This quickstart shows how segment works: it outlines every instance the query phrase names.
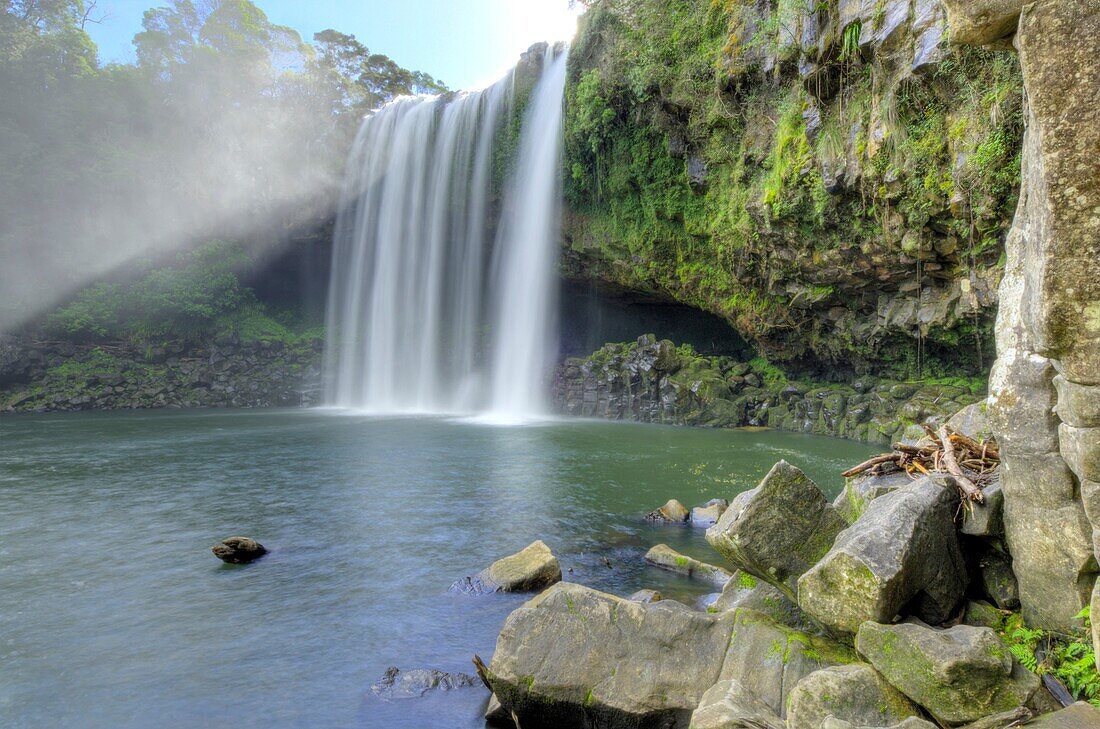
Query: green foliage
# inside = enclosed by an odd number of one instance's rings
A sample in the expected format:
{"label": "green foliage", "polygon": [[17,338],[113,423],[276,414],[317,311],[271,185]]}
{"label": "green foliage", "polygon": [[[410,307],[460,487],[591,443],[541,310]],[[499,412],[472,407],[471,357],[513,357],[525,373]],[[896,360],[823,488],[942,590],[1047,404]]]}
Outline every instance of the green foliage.
{"label": "green foliage", "polygon": [[753,358],[749,363],[750,367],[762,377],[766,385],[770,388],[780,387],[786,384],[788,381],[787,377],[783,370],[770,363],[766,358],[762,357]]}
{"label": "green foliage", "polygon": [[848,60],[856,57],[859,53],[859,41],[862,31],[862,23],[859,19],[848,25],[844,30],[842,36],[840,55],[840,60]]}
{"label": "green foliage", "polygon": [[[1018,613],[1008,615],[999,631],[1013,656],[1025,667],[1040,675],[1048,673],[1059,679],[1069,690],[1075,698],[1100,706],[1100,675],[1096,667],[1096,659],[1089,632],[1091,623],[1090,610],[1087,606],[1076,617],[1084,621],[1084,629],[1077,635],[1066,637],[1027,627]],[[1045,653],[1045,657],[1041,662],[1035,654],[1041,647]]]}
{"label": "green foliage", "polygon": [[187,338],[211,333],[218,319],[254,300],[250,290],[243,288],[233,269],[244,264],[247,260],[238,246],[221,241],[213,241],[193,251],[179,254],[172,266],[154,268],[129,283],[99,284],[82,291],[73,301],[48,316],[47,327],[54,335],[81,340],[103,340],[107,339],[139,341],[168,337]]}

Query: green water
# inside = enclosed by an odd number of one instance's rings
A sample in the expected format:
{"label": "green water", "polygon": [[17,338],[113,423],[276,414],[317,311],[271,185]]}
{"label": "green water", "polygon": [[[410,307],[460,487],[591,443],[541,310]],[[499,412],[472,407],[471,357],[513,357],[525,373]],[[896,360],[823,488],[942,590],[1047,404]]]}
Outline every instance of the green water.
{"label": "green water", "polygon": [[[719,431],[573,421],[505,428],[444,419],[380,419],[306,411],[230,412],[226,411],[4,416],[0,428],[0,727],[476,727],[487,694],[481,687],[386,704],[376,700],[368,689],[389,666],[471,672],[470,655],[490,656],[500,624],[523,596],[475,597],[447,592],[450,583],[541,537],[560,557],[567,579],[622,595],[650,586],[690,603],[710,588],[643,565],[644,550],[659,542],[719,564],[699,529],[650,525],[640,515],[674,496],[689,506],[749,489],[781,457],[801,467],[833,496],[842,484],[838,472],[870,454],[866,446],[839,440],[773,432]],[[273,552],[245,568],[222,565],[208,551],[216,539],[234,534],[254,535]]]}

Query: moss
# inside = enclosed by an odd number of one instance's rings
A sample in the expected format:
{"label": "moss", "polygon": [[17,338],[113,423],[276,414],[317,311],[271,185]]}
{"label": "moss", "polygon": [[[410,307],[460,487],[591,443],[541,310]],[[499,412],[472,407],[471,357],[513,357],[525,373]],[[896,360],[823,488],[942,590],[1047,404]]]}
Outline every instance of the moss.
{"label": "moss", "polygon": [[759,583],[756,578],[743,570],[738,572],[738,583],[741,588],[748,589],[755,589]]}

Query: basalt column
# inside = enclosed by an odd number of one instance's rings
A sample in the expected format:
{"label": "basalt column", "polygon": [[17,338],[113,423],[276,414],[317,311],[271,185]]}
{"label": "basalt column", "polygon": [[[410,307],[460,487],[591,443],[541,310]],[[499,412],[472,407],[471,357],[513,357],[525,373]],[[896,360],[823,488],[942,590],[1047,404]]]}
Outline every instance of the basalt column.
{"label": "basalt column", "polygon": [[1091,600],[1100,616],[1100,588],[1093,594],[1100,543],[1100,104],[1100,4],[1095,0],[1043,0],[1029,4],[999,0],[946,0],[954,42],[980,44],[1004,42],[1014,31],[1025,82],[1026,111],[1021,200],[1006,246],[1007,263],[1001,287],[997,334],[998,358],[990,379],[991,412],[1003,455],[1007,538],[1013,557],[1026,619],[1031,625],[1065,631],[1080,625],[1075,616]]}

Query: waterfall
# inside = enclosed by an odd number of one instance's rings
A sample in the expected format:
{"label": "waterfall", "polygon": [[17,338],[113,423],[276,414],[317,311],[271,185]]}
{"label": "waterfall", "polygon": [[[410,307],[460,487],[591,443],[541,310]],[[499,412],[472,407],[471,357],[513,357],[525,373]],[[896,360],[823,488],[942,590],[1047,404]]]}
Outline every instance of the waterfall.
{"label": "waterfall", "polygon": [[[406,97],[390,103],[364,120],[352,149],[334,235],[333,269],[326,321],[328,336],[325,358],[326,399],[331,405],[379,413],[420,412],[453,413],[491,412],[494,417],[513,419],[538,415],[544,408],[546,375],[555,355],[555,271],[560,234],[561,132],[566,53],[549,45],[542,56],[540,76],[529,94],[517,145],[510,122],[517,112],[516,72],[484,90],[437,97]],[[511,170],[502,187],[498,169],[503,165]],[[517,148],[514,158],[505,156],[512,146]],[[499,209],[499,225],[492,224]]]}

